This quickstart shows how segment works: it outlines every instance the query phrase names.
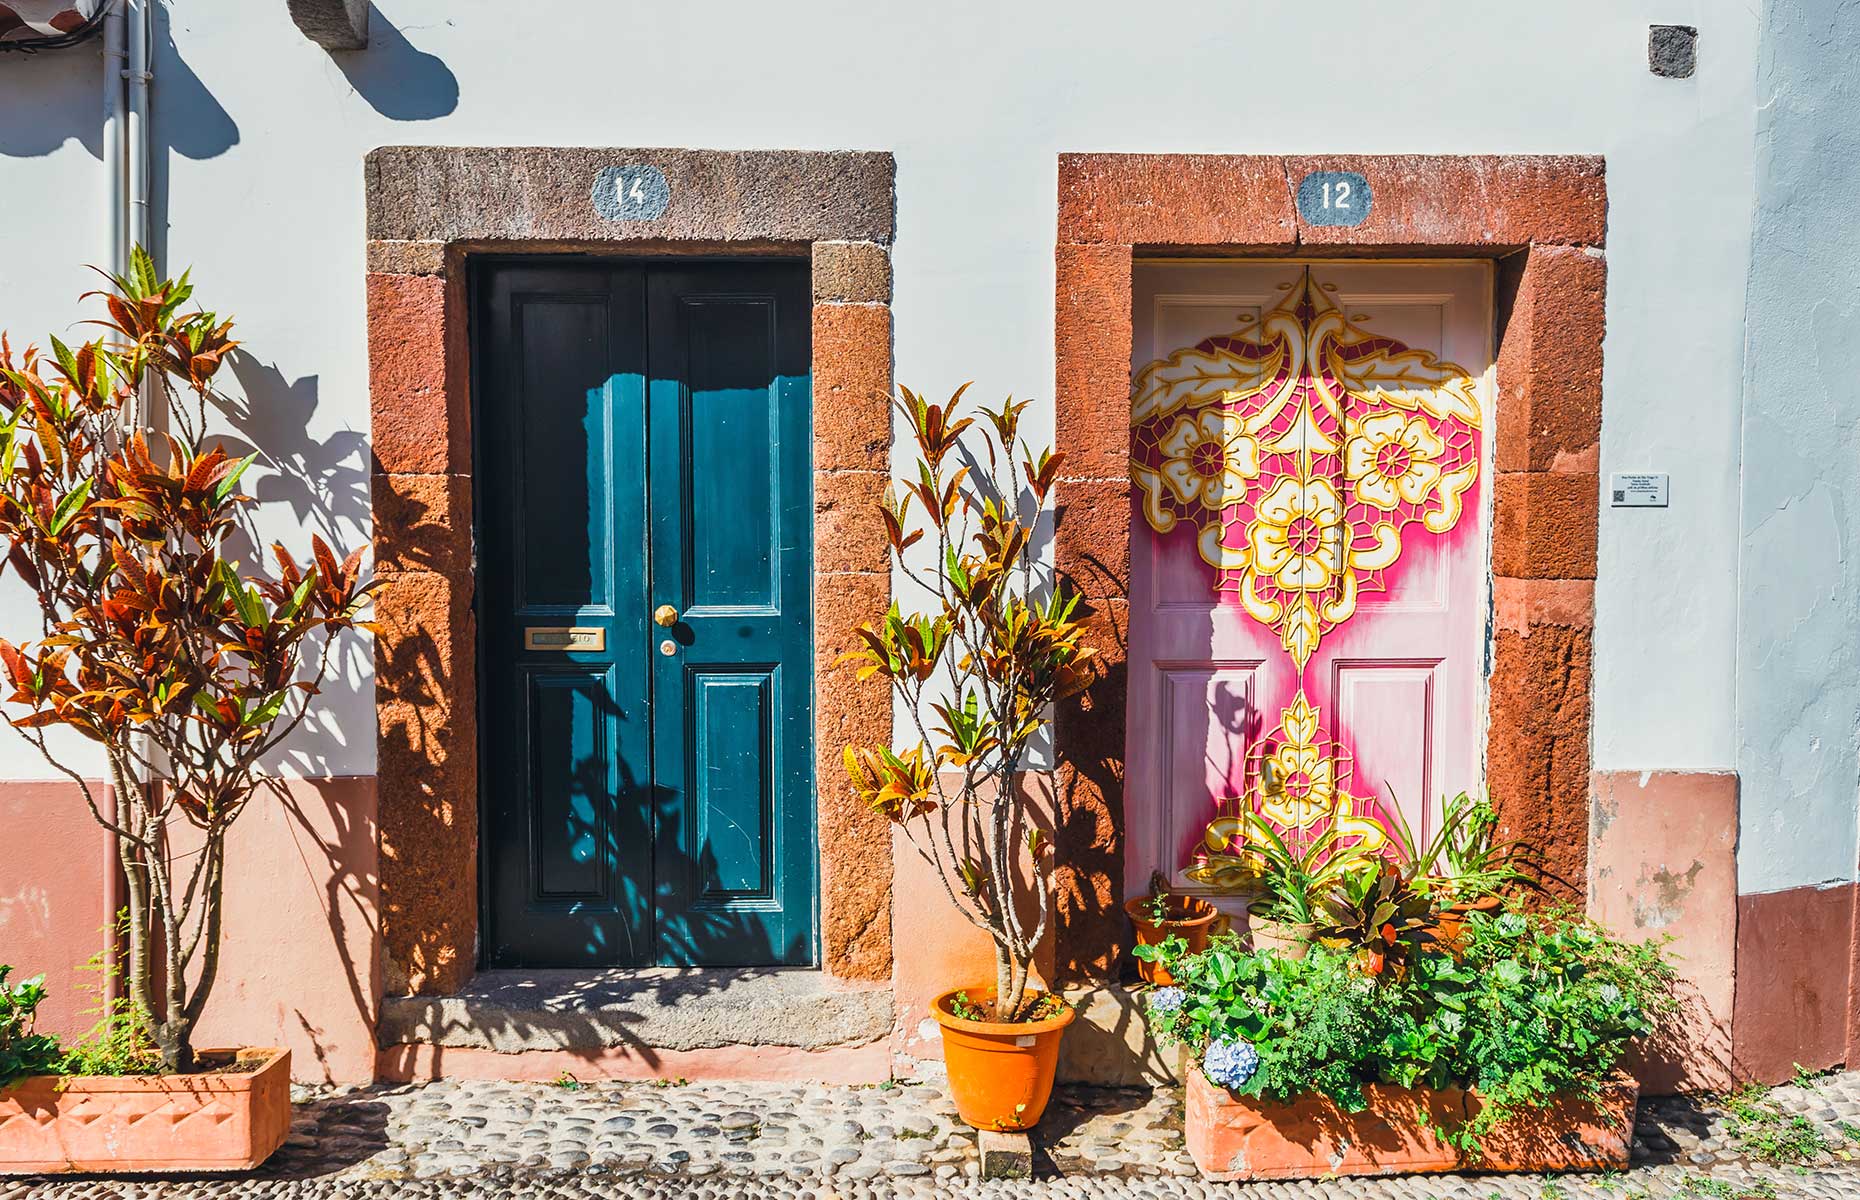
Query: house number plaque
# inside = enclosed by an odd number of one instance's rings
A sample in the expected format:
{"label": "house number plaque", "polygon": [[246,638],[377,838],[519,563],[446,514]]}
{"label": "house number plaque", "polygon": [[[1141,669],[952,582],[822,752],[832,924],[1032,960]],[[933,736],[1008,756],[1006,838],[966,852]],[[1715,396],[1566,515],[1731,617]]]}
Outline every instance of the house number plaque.
{"label": "house number plaque", "polygon": [[1305,176],[1298,185],[1296,200],[1299,216],[1307,225],[1353,227],[1359,225],[1368,217],[1373,199],[1369,181],[1362,175],[1354,172],[1314,172]]}
{"label": "house number plaque", "polygon": [[662,171],[650,165],[623,165],[605,167],[598,173],[592,189],[592,205],[602,217],[610,221],[651,221],[662,217],[670,203],[669,184]]}
{"label": "house number plaque", "polygon": [[524,649],[529,650],[545,650],[591,652],[600,652],[605,650],[605,629],[601,627],[527,627],[524,632]]}

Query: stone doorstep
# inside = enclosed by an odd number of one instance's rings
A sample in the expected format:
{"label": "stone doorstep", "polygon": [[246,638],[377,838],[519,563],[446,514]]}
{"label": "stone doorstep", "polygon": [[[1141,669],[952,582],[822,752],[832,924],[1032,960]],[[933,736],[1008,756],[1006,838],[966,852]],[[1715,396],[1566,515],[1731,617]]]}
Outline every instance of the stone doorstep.
{"label": "stone doorstep", "polygon": [[648,968],[595,970],[482,971],[452,995],[387,997],[383,999],[377,1037],[382,1048],[408,1044],[487,1049],[502,1053],[542,1050],[582,1051],[624,1047],[685,1051],[752,1045],[814,1050],[862,1045],[886,1038],[892,1030],[892,994],[888,987],[849,987],[812,968]]}

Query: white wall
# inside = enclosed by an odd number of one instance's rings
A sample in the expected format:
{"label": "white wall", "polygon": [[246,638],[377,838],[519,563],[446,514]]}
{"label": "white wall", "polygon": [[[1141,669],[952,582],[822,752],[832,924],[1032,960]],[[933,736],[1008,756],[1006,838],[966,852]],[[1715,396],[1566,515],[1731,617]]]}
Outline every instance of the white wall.
{"label": "white wall", "polygon": [[[897,378],[933,393],[973,377],[982,393],[1051,393],[1055,156],[1062,151],[1597,153],[1607,155],[1611,208],[1603,470],[1669,470],[1675,505],[1665,512],[1603,512],[1595,738],[1600,767],[1732,767],[1738,414],[1752,162],[1755,14],[1730,0],[1572,0],[1546,5],[1340,0],[1329,4],[1061,2],[906,6],[863,3],[502,4],[481,0],[381,0],[371,49],[333,57],[301,37],[278,2],[185,0],[154,68],[168,263],[192,264],[205,301],[236,316],[255,363],[243,380],[267,421],[262,441],[323,471],[320,493],[277,503],[267,517],[281,536],[325,520],[351,542],[365,536],[367,389],[363,295],[363,153],[387,142],[888,149],[898,156]],[[36,154],[22,103],[43,101],[54,125],[95,142],[95,47],[34,63],[0,61],[1,324],[31,330],[70,320],[77,262],[99,258],[99,166],[82,148]],[[299,762],[307,771],[371,772],[374,730],[368,683],[359,673],[333,696],[330,739]],[[1656,80],[1644,65],[1649,20],[1699,24],[1701,71],[1692,81]],[[34,777],[44,770],[9,748],[0,771]]]}
{"label": "white wall", "polygon": [[1760,116],[1743,427],[1742,602],[1739,645],[1740,891],[1762,892],[1848,880],[1855,875],[1857,805],[1860,801],[1860,557],[1860,388],[1853,365],[1860,354],[1860,225],[1830,209],[1827,200],[1860,193],[1860,3],[1772,0],[1767,5],[1758,74]]}

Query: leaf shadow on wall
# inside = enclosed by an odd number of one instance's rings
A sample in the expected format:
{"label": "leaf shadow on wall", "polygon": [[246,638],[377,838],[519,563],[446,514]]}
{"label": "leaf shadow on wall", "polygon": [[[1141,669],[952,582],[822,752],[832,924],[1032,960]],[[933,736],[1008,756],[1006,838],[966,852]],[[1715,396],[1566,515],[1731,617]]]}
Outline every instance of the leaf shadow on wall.
{"label": "leaf shadow on wall", "polygon": [[[1126,702],[1128,683],[1128,614],[1120,611],[1129,595],[1128,578],[1089,554],[1058,575],[1063,585],[1080,599],[1077,615],[1085,624],[1087,644],[1097,648],[1108,666],[1085,692],[1060,703],[1055,714],[1056,804],[1054,895],[1054,920],[1057,935],[1055,973],[1059,984],[1113,977],[1129,937],[1122,907]],[[1068,515],[1063,504],[1056,515],[1055,529],[1063,532]]]}
{"label": "leaf shadow on wall", "polygon": [[[242,396],[220,407],[220,417],[232,427],[219,438],[228,455],[259,455],[240,486],[268,509],[288,508],[296,525],[285,534],[273,519],[255,542],[249,529],[239,531],[228,545],[228,554],[266,577],[275,573],[277,565],[270,544],[280,541],[301,565],[310,561],[310,534],[320,535],[339,555],[368,544],[370,515],[369,458],[365,434],[340,428],[319,439],[310,426],[319,404],[318,376],[287,380],[279,369],[237,350],[228,363]],[[307,778],[355,773],[355,763],[331,761],[319,747],[355,745],[372,703],[372,658],[365,638],[351,635],[341,638],[313,710],[283,748],[283,758]]]}
{"label": "leaf shadow on wall", "polygon": [[330,58],[354,89],[380,115],[395,121],[424,121],[447,116],[457,108],[460,93],[459,80],[440,57],[416,48],[376,5],[370,8],[368,46],[362,50],[332,52]]}

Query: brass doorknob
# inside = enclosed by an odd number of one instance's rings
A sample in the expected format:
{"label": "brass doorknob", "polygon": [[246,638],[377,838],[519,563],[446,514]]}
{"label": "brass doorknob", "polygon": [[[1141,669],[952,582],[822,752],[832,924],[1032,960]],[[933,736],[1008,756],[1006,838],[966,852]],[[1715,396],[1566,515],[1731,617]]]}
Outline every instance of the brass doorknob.
{"label": "brass doorknob", "polygon": [[659,626],[668,628],[674,626],[678,621],[678,610],[669,603],[656,608],[653,614],[653,620]]}

